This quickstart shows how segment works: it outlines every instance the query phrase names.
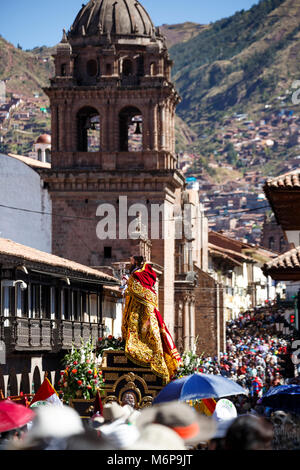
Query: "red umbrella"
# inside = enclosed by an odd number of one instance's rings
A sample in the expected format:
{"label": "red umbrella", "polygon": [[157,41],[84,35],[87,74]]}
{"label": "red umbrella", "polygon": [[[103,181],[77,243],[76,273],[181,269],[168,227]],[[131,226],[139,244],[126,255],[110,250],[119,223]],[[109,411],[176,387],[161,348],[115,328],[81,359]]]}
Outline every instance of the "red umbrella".
{"label": "red umbrella", "polygon": [[8,400],[0,401],[0,433],[20,428],[27,424],[28,422],[32,421],[36,414],[31,410],[22,405],[20,405]]}

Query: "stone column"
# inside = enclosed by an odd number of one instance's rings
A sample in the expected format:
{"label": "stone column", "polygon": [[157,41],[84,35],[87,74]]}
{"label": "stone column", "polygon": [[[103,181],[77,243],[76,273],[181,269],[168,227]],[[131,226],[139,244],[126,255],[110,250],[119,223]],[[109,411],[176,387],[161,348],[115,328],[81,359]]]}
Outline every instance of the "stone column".
{"label": "stone column", "polygon": [[190,300],[189,305],[190,323],[190,347],[193,348],[193,345],[194,347],[196,337],[195,332],[195,299],[192,297]]}
{"label": "stone column", "polygon": [[103,123],[103,128],[102,137],[103,149],[105,152],[109,152],[111,143],[110,140],[110,124],[111,126],[110,117],[110,100],[107,100],[106,105],[106,114]]}
{"label": "stone column", "polygon": [[[73,121],[74,117],[72,114],[72,108],[70,103],[69,101],[66,108],[66,112],[67,118],[65,122],[66,145],[65,150],[70,153],[73,149],[73,139],[74,141],[73,132]],[[76,138],[76,133],[75,135],[75,140]]]}
{"label": "stone column", "polygon": [[153,131],[152,141],[153,143],[153,150],[157,151],[158,149],[158,114],[157,109],[158,109],[156,104],[153,104],[152,109],[152,113]]}
{"label": "stone column", "polygon": [[160,109],[160,125],[161,131],[160,140],[161,138],[160,144],[161,150],[165,150],[166,148],[166,135],[165,131],[166,127],[166,115],[164,106],[161,106]]}
{"label": "stone column", "polygon": [[60,152],[65,150],[64,145],[65,136],[64,121],[64,114],[65,116],[64,110],[64,106],[63,104],[59,104],[58,109],[58,151],[60,151]]}
{"label": "stone column", "polygon": [[57,107],[56,105],[51,105],[51,130],[52,138],[51,143],[52,151],[56,152],[58,149],[58,125],[57,120],[58,116]]}
{"label": "stone column", "polygon": [[189,298],[187,297],[185,297],[184,302],[184,337],[183,335],[184,348],[186,351],[190,349],[190,319],[189,302]]}
{"label": "stone column", "polygon": [[142,119],[143,125],[143,151],[149,151],[151,147],[151,143],[150,145],[151,139],[151,104],[150,104],[143,109]]}
{"label": "stone column", "polygon": [[172,109],[172,141],[171,150],[174,155],[175,153],[176,144],[175,129],[175,110],[173,106]]}
{"label": "stone column", "polygon": [[184,351],[183,332],[183,302],[179,300],[178,307],[177,327],[176,344],[176,345],[181,355]]}
{"label": "stone column", "polygon": [[169,152],[170,148],[170,117],[169,104],[167,101],[165,109],[165,133],[166,143],[165,147]]}
{"label": "stone column", "polygon": [[119,145],[120,134],[119,123],[119,115],[118,115],[113,103],[111,101],[110,105],[110,109],[108,121],[108,151],[111,152],[116,152],[120,150]]}
{"label": "stone column", "polygon": [[154,121],[155,119],[153,111],[154,107],[154,106],[151,99],[149,104],[148,113],[149,136],[149,150],[153,150],[154,146]]}

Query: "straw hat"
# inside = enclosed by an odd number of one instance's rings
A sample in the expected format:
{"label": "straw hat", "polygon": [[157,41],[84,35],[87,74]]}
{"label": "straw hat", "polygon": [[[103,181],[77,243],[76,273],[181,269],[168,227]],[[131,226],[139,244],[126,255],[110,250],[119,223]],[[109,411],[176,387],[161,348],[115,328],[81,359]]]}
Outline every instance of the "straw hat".
{"label": "straw hat", "polygon": [[103,417],[106,423],[107,422],[113,422],[117,420],[123,419],[125,421],[129,418],[133,411],[134,411],[130,406],[126,405],[122,407],[118,403],[114,402],[104,405],[103,410]]}
{"label": "straw hat", "polygon": [[201,415],[196,412],[195,409],[184,403],[173,401],[174,402],[163,403],[155,405],[142,411],[140,417],[136,420],[136,424],[139,429],[143,429],[147,424],[158,424],[169,427],[181,437],[186,445],[197,445],[198,443],[207,441],[211,439],[215,433],[216,429],[216,424],[212,419]]}
{"label": "straw hat", "polygon": [[174,431],[169,427],[158,424],[149,424],[142,429],[140,437],[135,443],[125,450],[186,450],[183,439]]}

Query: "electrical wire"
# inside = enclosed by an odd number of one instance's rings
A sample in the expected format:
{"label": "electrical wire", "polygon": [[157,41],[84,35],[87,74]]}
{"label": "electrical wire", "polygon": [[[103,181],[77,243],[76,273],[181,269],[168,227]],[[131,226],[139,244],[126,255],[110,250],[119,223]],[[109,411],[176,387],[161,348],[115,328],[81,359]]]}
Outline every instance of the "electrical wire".
{"label": "electrical wire", "polygon": [[[45,215],[53,217],[59,217],[63,218],[83,220],[90,221],[95,221],[99,219],[95,216],[96,217],[89,217],[73,216],[65,214],[61,214],[57,213],[40,211],[22,208],[0,204],[0,207],[7,209],[19,211],[28,213],[32,213],[41,215]],[[197,220],[207,218],[207,219],[212,218],[218,218],[223,217],[221,218],[232,216],[237,216],[242,213],[246,213],[261,210],[266,208],[270,209],[270,206],[264,206],[251,209],[243,209],[238,211],[234,214],[214,216],[214,215],[207,216],[205,215],[193,217],[189,220]],[[171,218],[169,219],[163,219],[162,221],[166,222],[171,221],[176,221],[176,218]]]}

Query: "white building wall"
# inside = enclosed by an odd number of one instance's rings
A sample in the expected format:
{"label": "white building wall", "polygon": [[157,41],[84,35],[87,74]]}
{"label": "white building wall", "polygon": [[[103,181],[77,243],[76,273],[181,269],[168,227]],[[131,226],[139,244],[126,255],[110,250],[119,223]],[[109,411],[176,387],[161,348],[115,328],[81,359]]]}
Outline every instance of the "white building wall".
{"label": "white building wall", "polygon": [[25,163],[0,153],[0,236],[45,252],[51,253],[51,226],[52,228],[51,216],[38,213],[26,212],[6,208],[1,206],[7,206],[41,212],[51,213],[52,207],[48,191],[42,188],[42,183],[39,174]]}

